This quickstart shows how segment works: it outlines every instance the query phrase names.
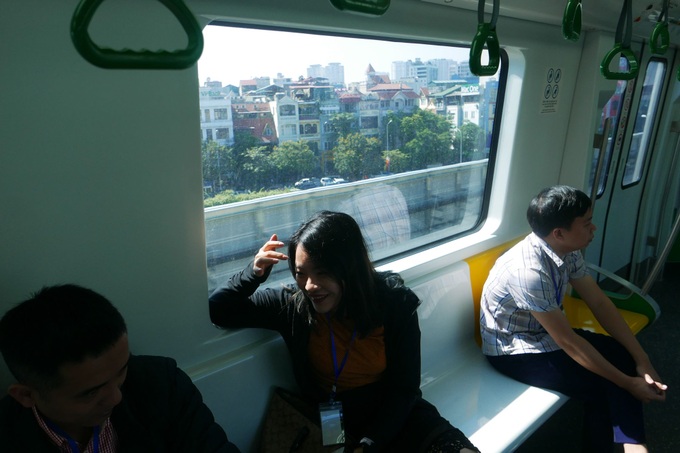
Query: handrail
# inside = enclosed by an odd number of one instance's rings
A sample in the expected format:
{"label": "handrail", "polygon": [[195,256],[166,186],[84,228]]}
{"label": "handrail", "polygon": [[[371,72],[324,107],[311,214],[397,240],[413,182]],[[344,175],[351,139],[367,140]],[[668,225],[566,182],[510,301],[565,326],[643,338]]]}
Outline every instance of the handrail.
{"label": "handrail", "polygon": [[655,281],[673,246],[680,230],[680,211],[677,216],[669,236],[654,266],[642,288],[642,294],[647,294]]}
{"label": "handrail", "polygon": [[563,37],[568,40],[573,41],[577,41],[579,40],[582,24],[582,5],[581,0],[568,0],[563,17],[562,28]]}
{"label": "handrail", "polygon": [[590,196],[591,202],[591,208],[593,212],[595,206],[600,180],[602,173],[605,153],[607,153],[610,128],[611,128],[612,118],[608,117],[605,121],[603,129],[602,139],[598,145],[598,156],[594,178]]}
{"label": "handrail", "polygon": [[[624,0],[624,2],[617,27],[614,47],[606,54],[601,63],[600,68],[603,75],[607,80],[629,80],[633,79],[637,76],[639,69],[639,64],[637,58],[630,47],[632,35],[632,5],[631,0]],[[611,71],[609,67],[612,61],[619,53],[628,61],[628,72],[621,72]]]}
{"label": "handrail", "polygon": [[[488,23],[484,23],[484,8],[485,4],[484,0],[479,0],[478,7],[478,25],[477,32],[471,44],[469,61],[470,71],[477,76],[493,76],[497,71],[500,64],[500,46],[496,32],[496,24],[499,13],[499,4],[500,0],[493,0],[493,9],[491,21]],[[487,65],[482,65],[481,58],[485,44],[487,47],[489,60]]]}
{"label": "handrail", "polygon": [[390,5],[390,0],[330,0],[330,3],[339,10],[344,11],[346,10],[352,12],[371,15],[372,16],[379,16],[385,13],[388,9]]}
{"label": "handrail", "polygon": [[89,35],[88,27],[97,9],[104,0],[81,0],[73,16],[71,23],[71,37],[74,45],[83,58],[96,66],[109,69],[184,69],[194,64],[201,55],[203,48],[203,38],[202,31],[195,17],[181,0],[158,0],[171,11],[181,24],[188,37],[188,43],[186,49],[175,51],[151,51],[144,49],[137,51],[129,49],[118,50],[97,46],[92,40]]}
{"label": "handrail", "polygon": [[[662,10],[659,16],[658,21],[652,32],[650,40],[650,48],[652,53],[662,55],[668,50],[670,39],[668,28],[668,14],[669,0],[664,0],[663,3]],[[659,45],[659,40],[661,41]]]}
{"label": "handrail", "polygon": [[587,268],[592,270],[602,275],[618,284],[631,293],[627,296],[619,293],[606,292],[618,308],[624,309],[645,315],[649,320],[650,325],[661,315],[661,310],[658,304],[648,293],[614,273],[591,263],[586,263]]}

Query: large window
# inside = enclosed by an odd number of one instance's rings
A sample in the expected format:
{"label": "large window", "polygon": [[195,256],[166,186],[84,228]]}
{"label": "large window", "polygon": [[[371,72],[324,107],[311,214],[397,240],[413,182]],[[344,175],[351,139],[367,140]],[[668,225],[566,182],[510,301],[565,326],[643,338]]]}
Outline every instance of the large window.
{"label": "large window", "polygon": [[[493,78],[477,78],[468,72],[469,49],[433,44],[414,43],[247,28],[217,23],[204,29],[205,47],[198,65],[200,84],[220,88],[224,105],[213,107],[258,112],[257,118],[233,114],[233,146],[203,146],[204,187],[213,189],[205,200],[206,245],[211,289],[230,274],[243,268],[265,241],[275,233],[285,242],[304,219],[322,208],[350,213],[361,226],[374,262],[391,258],[473,231],[483,221],[488,185],[487,174],[495,153],[495,124],[499,123],[501,99],[495,99],[503,90],[505,64]],[[416,73],[413,68],[426,66],[429,70]],[[274,47],[282,50],[273,54],[266,51]],[[285,266],[278,266],[277,272],[286,272]]]}

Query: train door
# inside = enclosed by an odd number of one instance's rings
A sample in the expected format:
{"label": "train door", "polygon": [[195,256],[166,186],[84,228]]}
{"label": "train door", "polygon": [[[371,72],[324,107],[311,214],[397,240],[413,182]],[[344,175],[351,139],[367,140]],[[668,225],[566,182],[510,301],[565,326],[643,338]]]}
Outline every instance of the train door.
{"label": "train door", "polygon": [[610,131],[601,143],[600,148],[603,152],[603,164],[599,173],[599,181],[594,213],[594,222],[599,228],[598,240],[588,250],[589,260],[626,278],[630,277],[630,270],[641,206],[646,185],[656,183],[649,180],[649,164],[658,127],[658,122],[670,71],[667,58],[643,53],[639,63],[640,70],[636,79],[628,81],[619,81],[616,92],[603,111],[601,130],[605,133],[607,123]]}

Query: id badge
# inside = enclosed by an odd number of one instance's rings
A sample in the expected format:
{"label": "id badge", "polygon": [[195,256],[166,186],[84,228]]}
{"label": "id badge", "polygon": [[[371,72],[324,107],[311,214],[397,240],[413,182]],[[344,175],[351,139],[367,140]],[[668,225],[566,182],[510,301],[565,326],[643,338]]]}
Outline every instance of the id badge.
{"label": "id badge", "polygon": [[333,402],[323,403],[319,404],[319,408],[322,436],[322,440],[323,446],[329,446],[345,443],[345,437],[343,423],[342,403],[338,401]]}

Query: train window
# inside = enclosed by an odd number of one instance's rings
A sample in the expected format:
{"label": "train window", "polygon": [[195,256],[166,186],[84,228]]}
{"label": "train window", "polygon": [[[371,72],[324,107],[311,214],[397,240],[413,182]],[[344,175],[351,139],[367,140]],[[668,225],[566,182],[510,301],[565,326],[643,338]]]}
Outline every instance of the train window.
{"label": "train window", "polygon": [[666,61],[652,59],[648,64],[646,71],[637,113],[635,119],[633,134],[625,166],[622,184],[625,187],[637,183],[641,178],[655,122],[655,118],[662,91],[666,68]]}
{"label": "train window", "polygon": [[[267,30],[215,22],[204,29],[205,49],[198,63],[200,107],[207,112],[200,124],[204,140],[202,145],[206,241],[210,290],[231,274],[243,268],[261,246],[275,232],[284,243],[304,219],[322,208],[350,213],[361,226],[374,262],[385,260],[474,230],[484,219],[488,187],[487,174],[495,154],[495,126],[499,121],[506,66],[505,60],[495,77],[475,78],[468,69],[469,49],[438,44],[388,41],[371,38],[323,35],[287,30]],[[287,277],[285,266],[278,266],[279,277]],[[212,134],[212,130],[233,132]],[[271,53],[263,49],[281,49]]]}

